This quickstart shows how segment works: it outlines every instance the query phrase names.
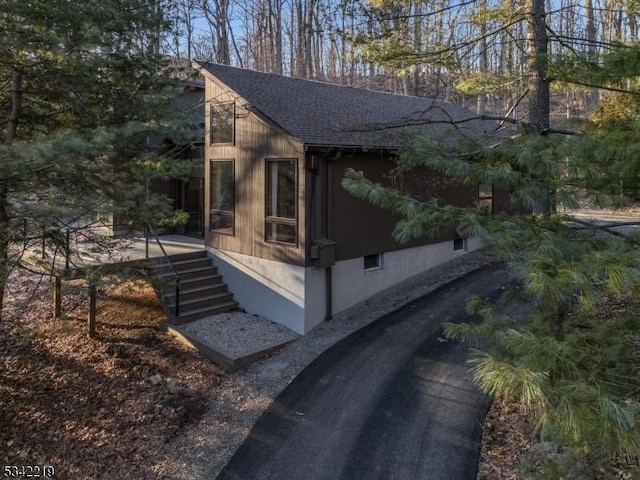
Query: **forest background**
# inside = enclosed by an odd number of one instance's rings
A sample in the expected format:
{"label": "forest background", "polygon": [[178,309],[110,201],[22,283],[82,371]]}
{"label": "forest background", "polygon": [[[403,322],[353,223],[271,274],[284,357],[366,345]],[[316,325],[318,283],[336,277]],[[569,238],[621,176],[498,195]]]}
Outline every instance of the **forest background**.
{"label": "forest background", "polygon": [[180,175],[170,148],[162,152],[148,144],[151,135],[172,137],[175,147],[195,140],[201,120],[201,109],[184,121],[172,111],[170,99],[182,91],[179,82],[169,81],[189,74],[188,59],[198,59],[347,85],[436,98],[468,106],[478,114],[497,121],[509,133],[497,143],[470,146],[461,141],[454,152],[426,142],[400,159],[399,170],[426,165],[470,185],[492,185],[510,189],[520,203],[544,215],[509,218],[489,214],[477,205],[463,211],[412,199],[376,185],[351,172],[344,184],[351,192],[404,215],[397,233],[400,238],[429,234],[428,228],[455,225],[464,236],[477,236],[494,245],[523,283],[523,295],[537,306],[529,321],[518,324],[500,315],[496,307],[477,300],[473,308],[489,320],[481,333],[471,326],[450,327],[449,335],[463,339],[490,338],[493,348],[476,359],[477,379],[484,390],[497,397],[511,397],[537,414],[535,433],[559,441],[577,454],[602,462],[621,452],[633,458],[640,448],[638,381],[633,355],[637,333],[636,316],[623,325],[601,324],[598,310],[604,297],[631,293],[640,282],[637,241],[604,241],[595,234],[577,237],[564,218],[551,215],[553,205],[581,206],[583,201],[614,207],[637,199],[640,174],[638,138],[640,53],[638,42],[640,5],[633,0],[579,1],[375,1],[335,2],[318,0],[192,1],[89,1],[82,4],[45,0],[23,3],[1,0],[0,5],[0,104],[5,112],[0,147],[0,295],[11,268],[24,265],[22,252],[10,255],[10,248],[46,238],[49,247],[65,250],[63,233],[70,228],[69,218],[82,219],[106,208],[155,224],[171,214],[171,205],[157,198],[151,203],[143,185],[150,179]]}
{"label": "forest background", "polygon": [[[314,0],[197,1],[186,0],[168,3],[165,8],[172,25],[171,34],[165,38],[164,49],[176,58],[207,60],[246,68],[355,86],[429,97],[466,104],[474,109],[521,119],[527,112],[518,101],[526,91],[527,51],[527,24],[524,20],[528,2],[508,1],[419,1],[358,0],[354,1]],[[549,56],[559,61],[553,68],[568,68],[567,62],[580,58],[594,62],[617,45],[636,41],[638,30],[638,2],[589,0],[579,1],[559,0],[545,3],[545,20],[549,34]],[[553,118],[559,120],[584,116],[598,101],[598,92],[589,81],[572,77],[573,82],[557,84],[554,90]]]}

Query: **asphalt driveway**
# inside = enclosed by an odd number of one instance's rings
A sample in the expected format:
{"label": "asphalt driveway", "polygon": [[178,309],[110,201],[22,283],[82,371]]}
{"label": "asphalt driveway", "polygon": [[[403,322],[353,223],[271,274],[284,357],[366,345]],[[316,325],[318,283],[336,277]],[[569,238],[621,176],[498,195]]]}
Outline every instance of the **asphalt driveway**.
{"label": "asphalt driveway", "polygon": [[441,322],[469,320],[465,310],[466,300],[473,295],[497,296],[508,279],[504,266],[491,266],[471,273],[383,317],[328,349],[297,376],[257,421],[249,436],[219,475],[219,479],[335,480],[382,479],[472,480],[476,477],[482,423],[490,402],[474,387],[466,361],[467,347],[442,339]]}

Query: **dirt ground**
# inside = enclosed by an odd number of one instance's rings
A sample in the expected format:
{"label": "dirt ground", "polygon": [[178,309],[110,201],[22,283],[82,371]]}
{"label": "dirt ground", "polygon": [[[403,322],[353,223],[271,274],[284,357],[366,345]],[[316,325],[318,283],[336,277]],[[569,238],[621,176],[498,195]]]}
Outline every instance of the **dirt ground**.
{"label": "dirt ground", "polygon": [[161,331],[159,326],[164,317],[153,290],[145,283],[128,283],[99,289],[97,338],[91,339],[87,336],[86,319],[88,305],[85,286],[80,282],[64,283],[63,320],[51,320],[51,285],[46,278],[38,285],[36,296],[24,298],[23,292],[41,282],[35,275],[11,281],[11,318],[4,318],[0,327],[0,456],[4,465],[49,465],[55,467],[56,479],[150,479],[171,478],[171,466],[165,464],[167,443],[196,423],[208,407],[209,394],[226,374],[196,352],[188,349]]}
{"label": "dirt ground", "polygon": [[[63,319],[51,319],[52,284],[49,279],[30,275],[12,278],[9,295],[10,307],[0,326],[0,457],[5,465],[49,465],[55,468],[55,479],[175,479],[182,465],[169,450],[179,443],[188,454],[191,437],[194,451],[200,419],[224,395],[234,395],[227,374],[196,352],[183,346],[159,329],[164,316],[152,288],[142,281],[105,286],[99,289],[97,338],[90,339],[87,334],[86,319],[88,307],[85,284],[78,281],[64,283]],[[479,480],[507,480],[523,478],[518,467],[532,445],[530,418],[515,406],[495,401],[485,421]],[[614,479],[640,478],[639,469],[627,467],[612,469]]]}

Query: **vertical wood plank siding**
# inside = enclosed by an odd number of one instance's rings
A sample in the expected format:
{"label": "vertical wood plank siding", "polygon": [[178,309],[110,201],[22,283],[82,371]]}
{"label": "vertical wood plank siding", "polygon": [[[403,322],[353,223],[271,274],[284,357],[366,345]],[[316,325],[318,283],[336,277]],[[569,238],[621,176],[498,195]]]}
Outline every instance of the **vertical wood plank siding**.
{"label": "vertical wood plank siding", "polygon": [[[357,171],[362,171],[365,177],[375,182],[389,185],[393,183],[388,174],[395,166],[393,159],[387,154],[370,152],[341,155],[339,160],[332,164],[331,185],[331,210],[329,217],[331,235],[336,244],[336,260],[342,260],[452,240],[455,236],[454,227],[444,231],[436,237],[422,237],[402,244],[393,239],[393,231],[400,218],[364,200],[358,199],[347,192],[341,185],[345,170],[351,168]],[[439,198],[445,203],[461,206],[474,204],[477,200],[477,189],[455,184],[439,173],[425,169],[415,169],[409,174],[394,180],[396,187],[424,200]]]}
{"label": "vertical wood plank siding", "polygon": [[[301,143],[285,134],[281,133],[264,122],[246,108],[247,102],[233,92],[228,91],[208,78],[206,88],[205,180],[205,236],[207,245],[212,247],[277,261],[300,265],[305,263],[306,240],[305,235],[305,210],[304,206],[305,186],[304,152]],[[267,158],[296,158],[298,162],[298,245],[294,246],[265,242],[265,162]],[[209,231],[210,179],[210,162],[217,159],[233,159],[235,163],[236,188],[235,195],[235,236]],[[210,146],[208,134],[210,126],[209,107],[212,101],[223,102],[232,100],[236,102],[235,137],[234,145]]]}
{"label": "vertical wood plank siding", "polygon": [[[336,242],[336,261],[440,242],[453,239],[455,235],[453,227],[440,232],[437,238],[422,237],[402,245],[393,239],[393,231],[399,218],[351,195],[342,188],[341,182],[346,168],[363,171],[366,177],[385,184],[390,184],[389,171],[396,166],[391,155],[382,152],[342,151],[338,149],[320,149],[313,153],[305,152],[302,142],[270,125],[251,112],[248,102],[208,77],[206,81],[205,186],[205,237],[207,246],[291,264],[308,266],[313,264],[307,256],[308,245],[315,238],[327,237]],[[265,167],[267,159],[282,159],[297,158],[298,200],[298,246],[265,242]],[[234,236],[209,231],[210,177],[210,161],[232,159],[235,163],[235,232]],[[424,169],[398,180],[397,186],[425,199],[436,197],[447,203],[461,206],[474,204],[478,198],[478,189],[454,184],[440,174]],[[235,101],[235,145],[209,145],[210,105],[212,101],[223,102]],[[506,195],[502,192],[495,192],[497,210],[507,209]],[[313,170],[306,169],[305,154],[315,158]]]}

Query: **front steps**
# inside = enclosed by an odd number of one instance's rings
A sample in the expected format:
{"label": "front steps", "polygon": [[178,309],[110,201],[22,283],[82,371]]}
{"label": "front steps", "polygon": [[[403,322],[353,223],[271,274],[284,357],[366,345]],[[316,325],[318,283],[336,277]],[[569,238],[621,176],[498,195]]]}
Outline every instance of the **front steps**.
{"label": "front steps", "polygon": [[179,302],[176,309],[176,278],[165,258],[156,259],[152,268],[159,281],[157,289],[170,325],[179,325],[212,315],[229,311],[238,308],[238,303],[233,300],[233,294],[229,292],[226,285],[204,250],[200,251],[169,256],[172,265],[178,277],[179,295]]}
{"label": "front steps", "polygon": [[[241,311],[220,275],[205,251],[187,253],[169,256],[171,263],[179,278],[179,303],[176,316],[175,276],[165,257],[152,260],[151,266],[153,281],[168,319],[163,327],[169,335],[191,348],[197,350],[211,361],[230,372],[236,371],[277,350],[301,336],[283,326]],[[217,314],[235,310],[235,312],[213,318],[205,318]]]}

